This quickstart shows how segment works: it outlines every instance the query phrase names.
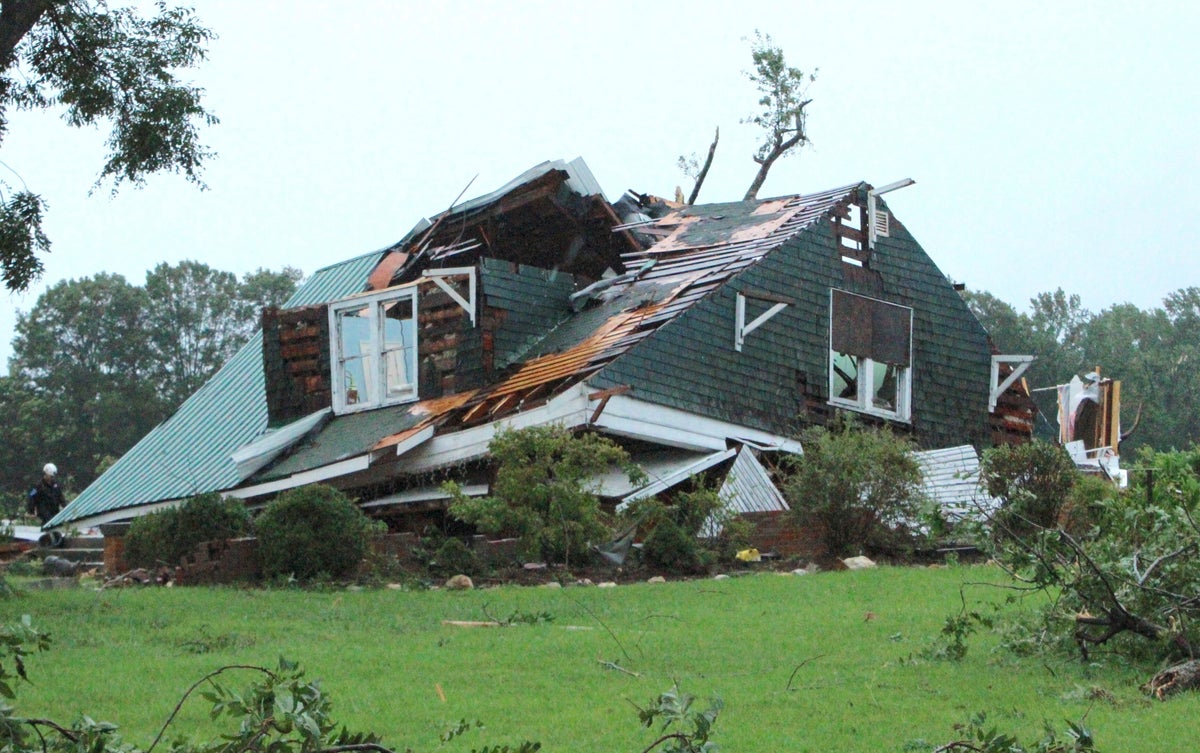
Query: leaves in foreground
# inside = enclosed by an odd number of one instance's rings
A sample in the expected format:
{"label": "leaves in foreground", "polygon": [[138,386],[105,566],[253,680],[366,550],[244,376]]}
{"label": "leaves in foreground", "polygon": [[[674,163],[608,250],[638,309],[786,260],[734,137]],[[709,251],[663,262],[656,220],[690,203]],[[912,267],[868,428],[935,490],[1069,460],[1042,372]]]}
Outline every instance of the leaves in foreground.
{"label": "leaves in foreground", "polygon": [[966,751],[976,753],[1092,753],[1097,752],[1091,732],[1080,722],[1066,722],[1068,728],[1060,735],[1048,722],[1044,724],[1042,736],[1037,740],[1023,743],[1015,736],[987,724],[987,715],[981,712],[972,717],[967,723],[954,726],[960,735],[959,739],[934,747],[922,741],[912,741],[904,746],[908,751],[930,750],[934,753],[949,753],[953,751]]}

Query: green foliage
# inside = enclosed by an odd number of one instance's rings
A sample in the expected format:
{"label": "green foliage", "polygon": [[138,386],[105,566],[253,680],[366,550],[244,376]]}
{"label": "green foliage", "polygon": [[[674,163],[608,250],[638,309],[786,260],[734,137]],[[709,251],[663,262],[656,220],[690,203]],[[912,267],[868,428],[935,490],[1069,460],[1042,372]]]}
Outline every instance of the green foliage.
{"label": "green foliage", "polygon": [[996,535],[1022,536],[1040,528],[1054,528],[1058,523],[1060,512],[1068,500],[1079,474],[1072,460],[1060,446],[1036,440],[1029,443],[1017,445],[1004,445],[986,449],[980,463],[980,482],[990,495],[1001,500],[1001,506],[992,523]]}
{"label": "green foliage", "polygon": [[41,197],[26,190],[14,192],[0,202],[0,274],[3,278],[4,286],[10,291],[23,291],[42,274],[44,267],[39,255],[49,252],[50,242],[42,227],[43,218],[47,205]]}
{"label": "green foliage", "polygon": [[[191,260],[172,266],[161,264],[147,273],[145,286],[133,285],[119,275],[104,274],[56,283],[43,293],[29,312],[19,312],[10,377],[0,378],[0,420],[6,428],[6,441],[0,445],[0,490],[23,495],[36,481],[38,469],[50,459],[58,464],[68,489],[80,490],[163,419],[240,348],[259,324],[259,302],[275,302],[293,289],[299,273],[293,269],[272,272],[261,269],[238,282],[234,276]],[[181,464],[172,472],[186,474],[186,464]]]}
{"label": "green foliage", "polygon": [[480,571],[480,564],[478,558],[472,548],[461,539],[456,537],[447,537],[436,550],[428,564],[429,569],[438,573],[448,575],[458,574],[475,575]]}
{"label": "green foliage", "polygon": [[700,548],[694,536],[688,535],[678,523],[668,517],[659,521],[643,543],[642,556],[645,563],[651,566],[681,573],[693,573],[702,571],[706,565],[701,556]]}
{"label": "green foliage", "polygon": [[757,126],[764,130],[763,140],[753,158],[761,167],[743,200],[752,200],[756,197],[773,163],[796,147],[807,143],[805,107],[812,101],[805,98],[808,86],[816,79],[816,71],[808,74],[786,63],[782,49],[775,45],[770,35],[756,30],[751,45],[753,69],[744,74],[758,89],[760,96],[758,104],[761,109],[743,121]]}
{"label": "green foliage", "polygon": [[132,521],[125,537],[125,558],[127,563],[134,567],[155,567],[165,565],[172,566],[179,563],[175,544],[178,516],[178,511],[170,507],[138,517]]}
{"label": "green foliage", "polygon": [[[50,636],[35,629],[29,615],[24,615],[19,623],[0,626],[0,696],[10,700],[14,699],[16,694],[12,684],[14,680],[28,680],[26,671],[25,660],[30,654],[48,650],[50,645]],[[3,723],[11,710],[0,702],[0,748],[4,747],[5,737],[12,734],[10,726]]]}
{"label": "green foliage", "polygon": [[125,538],[125,554],[128,564],[137,567],[152,567],[178,564],[184,556],[192,553],[201,542],[233,538],[246,535],[250,529],[250,517],[243,503],[237,499],[225,499],[215,492],[189,498],[179,507],[160,510],[134,519]]}
{"label": "green foliage", "polygon": [[909,530],[922,507],[921,474],[909,441],[884,428],[862,427],[849,416],[838,419],[830,428],[814,427],[803,432],[804,456],[793,459],[785,467],[784,494],[799,524],[816,530],[829,555],[841,557],[869,550],[891,549],[911,545],[914,534]]}
{"label": "green foliage", "polygon": [[652,529],[643,543],[641,554],[643,561],[653,567],[679,573],[701,573],[718,560],[729,560],[738,548],[743,548],[750,535],[750,524],[735,513],[720,497],[717,489],[707,484],[703,478],[698,478],[692,484],[693,488],[675,493],[668,504],[656,498],[638,500],[625,509],[624,516]]}
{"label": "green foliage", "polygon": [[980,712],[964,724],[956,725],[958,739],[936,747],[920,743],[905,746],[905,750],[930,750],[939,753],[948,753],[952,751],[970,751],[974,753],[1083,753],[1096,750],[1092,732],[1081,722],[1066,721],[1067,727],[1062,736],[1048,722],[1044,722],[1042,736],[1035,740],[1023,743],[1013,734],[1001,731],[994,725],[989,725],[986,713]]}
{"label": "green foliage", "polygon": [[269,504],[253,523],[265,577],[292,577],[304,582],[322,576],[341,578],[353,574],[365,556],[374,527],[358,506],[341,492],[331,487],[319,484],[296,488],[283,493]]}
{"label": "green foliage", "polygon": [[595,477],[615,466],[620,468],[633,480],[645,477],[621,447],[605,437],[589,433],[576,436],[562,426],[537,426],[518,430],[500,430],[488,446],[496,469],[491,497],[467,498],[456,484],[448,483],[445,487],[453,497],[450,514],[488,534],[520,537],[525,556],[568,564],[585,560],[589,555],[589,545],[607,538],[610,532],[592,484]]}
{"label": "green foliage", "polygon": [[[203,187],[200,177],[203,164],[213,154],[199,142],[199,127],[218,122],[201,104],[202,90],[178,80],[176,72],[198,65],[206,56],[205,48],[215,35],[199,23],[190,8],[169,8],[159,1],[155,16],[143,16],[137,8],[110,8],[107,3],[90,0],[51,3],[12,0],[5,3],[5,33],[0,42],[0,138],[10,109],[62,109],[65,122],[75,127],[111,126],[106,145],[109,151],[97,182],[111,178],[114,192],[124,181],[140,187],[153,172],[176,172]],[[22,291],[41,274],[42,266],[36,255],[48,251],[50,245],[41,225],[45,201],[27,190],[16,192],[0,207],[0,263],[7,288]]]}
{"label": "green foliage", "polygon": [[273,672],[260,669],[266,678],[243,691],[234,691],[214,680],[202,696],[212,704],[210,715],[214,720],[227,718],[237,723],[237,731],[217,741],[176,748],[175,753],[310,753],[345,746],[361,746],[365,750],[386,750],[375,733],[350,732],[333,719],[331,701],[316,682],[307,681],[298,665],[280,658],[278,669]]}
{"label": "green foliage", "polygon": [[645,708],[639,708],[638,718],[647,729],[659,724],[660,737],[648,746],[645,751],[660,749],[665,753],[708,753],[717,749],[717,745],[710,740],[717,717],[723,709],[723,703],[719,697],[712,698],[707,707],[702,710],[694,707],[696,699],[693,695],[683,692],[676,681],[670,689],[660,694]]}
{"label": "green foliage", "polygon": [[[1200,590],[1200,529],[1196,521],[1200,506],[1200,476],[1197,472],[1200,449],[1187,452],[1155,453],[1147,450],[1139,454],[1143,482],[1121,492],[1111,488],[1107,495],[1087,500],[1086,525],[1076,525],[1071,532],[1053,524],[1031,525],[1017,535],[998,538],[992,555],[1029,588],[1053,594],[1043,618],[1053,628],[1046,636],[1051,643],[1073,640],[1086,658],[1093,647],[1110,644],[1125,654],[1156,661],[1190,655],[1200,643],[1200,605],[1194,597]],[[1153,477],[1153,488],[1144,482]]]}
{"label": "green foliage", "polygon": [[45,290],[30,313],[18,313],[10,372],[14,380],[10,394],[17,401],[4,409],[12,414],[16,442],[8,449],[24,478],[20,486],[27,490],[36,480],[36,470],[52,458],[70,483],[63,486],[79,488],[95,478],[95,469],[105,455],[121,454],[166,416],[148,377],[151,365],[147,338],[145,290],[128,283],[123,276],[102,273],[87,279],[62,281]]}
{"label": "green foliage", "polygon": [[982,627],[990,629],[994,626],[994,619],[978,611],[964,609],[957,614],[949,615],[944,622],[937,642],[921,654],[922,658],[960,662],[965,658],[969,650],[968,639]]}

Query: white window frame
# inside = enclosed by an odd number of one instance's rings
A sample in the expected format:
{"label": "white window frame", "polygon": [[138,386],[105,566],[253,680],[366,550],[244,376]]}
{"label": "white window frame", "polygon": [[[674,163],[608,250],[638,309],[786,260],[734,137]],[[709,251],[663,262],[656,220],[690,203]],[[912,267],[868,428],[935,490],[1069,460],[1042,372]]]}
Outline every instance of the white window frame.
{"label": "white window frame", "polygon": [[[912,366],[912,342],[913,308],[883,300],[842,291],[847,294],[876,301],[909,310],[909,366],[897,366],[896,405],[892,408],[882,407],[874,403],[874,369],[878,362],[868,357],[841,353],[832,348],[833,336],[833,289],[830,293],[830,316],[828,337],[830,342],[828,376],[829,403],[836,407],[844,408],[891,420],[911,422]],[[839,354],[856,360],[857,372],[856,380],[857,394],[853,399],[836,396],[834,365]]]}
{"label": "white window frame", "polygon": [[[884,418],[908,422],[911,418],[911,366],[905,367],[897,366],[897,404],[894,410],[874,405],[874,369],[877,362],[869,358],[839,353],[831,349],[830,354],[829,385],[830,393],[829,403],[837,407],[845,408]],[[840,355],[845,355],[857,361],[857,396],[853,400],[834,396],[834,361]],[[872,387],[867,387],[868,381]],[[865,375],[871,379],[864,379]]]}
{"label": "white window frame", "polygon": [[[330,353],[332,377],[333,409],[336,414],[350,413],[418,400],[419,345],[418,320],[418,292],[416,284],[397,288],[390,288],[374,293],[356,296],[329,304]],[[382,356],[385,344],[383,322],[384,305],[406,300],[411,307],[413,326],[413,358],[409,389],[392,395],[385,394],[386,376],[386,363]],[[364,385],[355,387],[359,392],[359,399],[352,403],[347,400],[345,359],[341,350],[342,339],[340,330],[339,313],[366,308],[370,311],[367,317],[369,333],[364,371],[369,374]]]}

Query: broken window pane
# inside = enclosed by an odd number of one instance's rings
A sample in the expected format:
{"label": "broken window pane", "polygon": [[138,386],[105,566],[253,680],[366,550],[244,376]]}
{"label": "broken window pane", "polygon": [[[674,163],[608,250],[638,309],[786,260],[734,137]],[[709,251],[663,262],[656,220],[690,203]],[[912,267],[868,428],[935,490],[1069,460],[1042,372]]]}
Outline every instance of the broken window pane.
{"label": "broken window pane", "polygon": [[849,400],[857,400],[857,393],[858,359],[853,356],[833,351],[831,351],[832,365],[831,395],[838,398]]}
{"label": "broken window pane", "polygon": [[898,373],[898,366],[876,362],[872,362],[873,370],[873,386],[872,407],[893,412],[898,405],[897,392],[899,386]]}
{"label": "broken window pane", "polygon": [[338,349],[341,377],[341,396],[348,406],[368,399],[369,387],[367,377],[369,370],[367,363],[370,352],[370,338],[369,307],[342,311],[337,312],[337,325]]}
{"label": "broken window pane", "polygon": [[412,300],[406,300],[380,303],[383,330],[382,337],[383,346],[382,353],[384,368],[386,393],[385,399],[401,397],[414,392],[416,377],[416,351],[415,324],[412,314]]}

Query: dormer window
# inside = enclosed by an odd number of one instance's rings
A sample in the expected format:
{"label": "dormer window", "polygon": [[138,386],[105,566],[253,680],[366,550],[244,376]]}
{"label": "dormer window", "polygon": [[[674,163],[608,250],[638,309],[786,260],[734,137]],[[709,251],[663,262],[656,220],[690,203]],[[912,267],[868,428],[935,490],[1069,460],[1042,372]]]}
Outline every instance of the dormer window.
{"label": "dormer window", "polygon": [[330,321],[333,406],[336,413],[351,412],[417,400],[417,286],[407,286],[355,297],[331,304],[329,310]]}

